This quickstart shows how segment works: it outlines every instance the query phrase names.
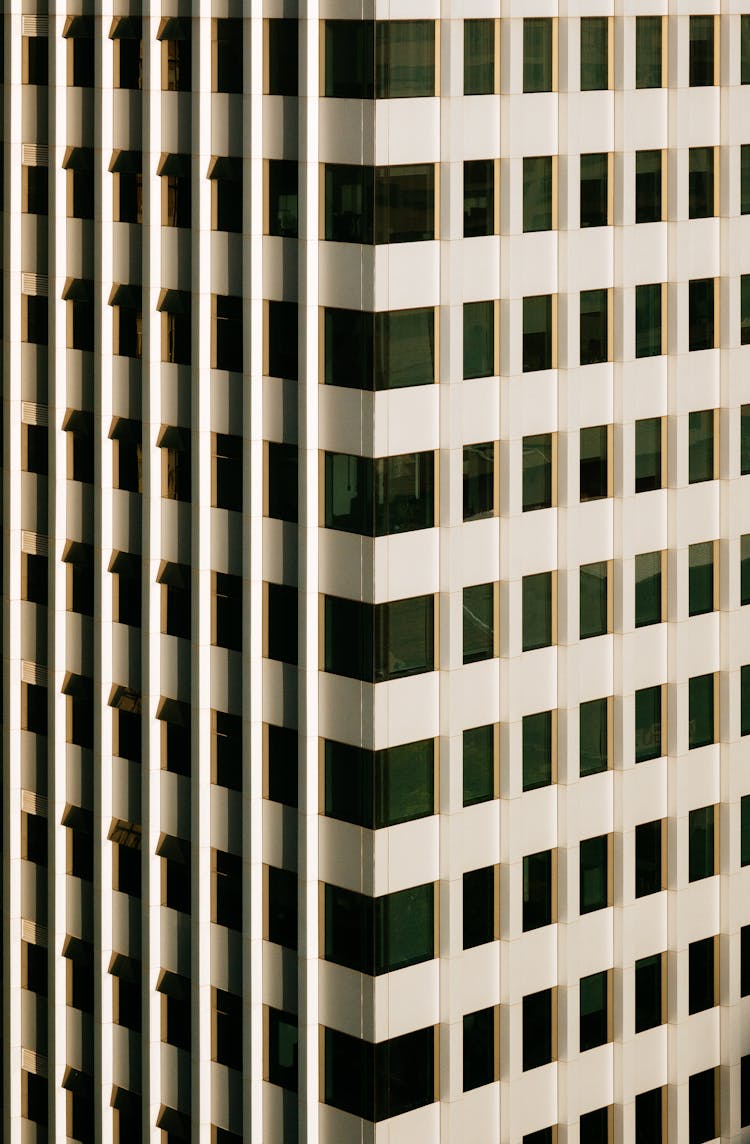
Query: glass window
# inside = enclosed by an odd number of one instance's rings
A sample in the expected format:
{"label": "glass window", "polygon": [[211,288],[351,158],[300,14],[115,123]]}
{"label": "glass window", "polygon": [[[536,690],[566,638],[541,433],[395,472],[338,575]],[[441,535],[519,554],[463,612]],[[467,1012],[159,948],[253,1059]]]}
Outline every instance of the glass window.
{"label": "glass window", "polygon": [[689,681],[689,748],[693,749],[714,743],[714,677],[711,673],[696,677],[692,677]]}
{"label": "glass window", "polygon": [[714,213],[714,149],[710,147],[694,147],[689,149],[689,219],[711,217]]}
{"label": "glass window", "polygon": [[579,776],[584,777],[608,770],[609,708],[607,697],[581,703],[579,709]]}
{"label": "glass window", "polygon": [[662,607],[662,553],[658,551],[635,555],[635,628],[661,623],[663,618]]}
{"label": "glass window", "polygon": [[522,447],[522,468],[523,472],[522,503],[523,512],[552,507],[553,501],[553,455],[552,433],[524,437]]}
{"label": "glass window", "polygon": [[327,164],[325,168],[325,236],[327,240],[368,244],[381,244],[434,239],[434,166],[430,164],[384,167],[379,168]]}
{"label": "glass window", "polygon": [[690,280],[689,285],[689,351],[696,351],[713,348],[715,343],[714,322],[714,279]]}
{"label": "glass window", "polygon": [[636,88],[657,88],[662,86],[662,16],[642,16],[636,18]]}
{"label": "glass window", "polygon": [[372,99],[374,95],[374,25],[372,21],[349,20],[326,20],[325,25],[325,95],[329,97],[360,99]]}
{"label": "glass window", "polygon": [[351,455],[325,453],[325,527],[369,536],[382,536],[434,526],[434,455],[428,452],[376,459],[364,458]]}
{"label": "glass window", "polygon": [[743,665],[740,670],[740,731],[742,736],[750,734],[750,665]]}
{"label": "glass window", "polygon": [[495,652],[494,584],[490,583],[463,588],[463,663],[468,664],[492,658]]}
{"label": "glass window", "polygon": [[298,940],[298,881],[296,872],[270,866],[268,870],[267,903],[268,918],[267,923],[267,940],[293,950],[297,950]]}
{"label": "glass window", "polygon": [[463,950],[491,942],[495,939],[495,890],[496,884],[495,869],[492,865],[464,873],[462,881],[463,923]]}
{"label": "glass window", "polygon": [[325,383],[365,390],[384,390],[433,383],[435,379],[434,344],[434,310],[430,308],[376,313],[326,308],[324,321],[325,335],[325,358],[324,373]]}
{"label": "glass window", "polygon": [[268,1039],[268,1081],[292,1092],[298,1091],[298,1018],[294,1015],[282,1012],[270,1007],[268,1013],[269,1024]]}
{"label": "glass window", "polygon": [[553,23],[551,18],[525,18],[523,22],[523,89],[524,93],[551,91],[553,86]]}
{"label": "glass window", "polygon": [[635,691],[635,759],[637,763],[660,757],[662,753],[662,712],[661,687],[657,685]]}
{"label": "glass window", "polygon": [[750,473],[750,405],[742,405],[740,412],[740,470],[742,476]]}
{"label": "glass window", "polygon": [[298,237],[298,165],[296,161],[284,160],[269,160],[269,234],[284,237]]}
{"label": "glass window", "polygon": [[662,152],[658,150],[636,151],[635,188],[635,220],[637,224],[662,221]]}
{"label": "glass window", "polygon": [[609,495],[608,464],[608,427],[604,425],[580,429],[580,498],[582,502],[602,498]]}
{"label": "glass window", "polygon": [[740,995],[744,997],[750,995],[750,925],[741,926],[740,935]]}
{"label": "glass window", "polygon": [[579,571],[579,638],[584,639],[604,634],[608,631],[608,561],[600,561],[587,565],[581,565]]}
{"label": "glass window", "polygon": [[552,330],[552,295],[543,295],[523,298],[523,373],[552,368],[553,353]]}
{"label": "glass window", "polygon": [[689,444],[688,467],[689,484],[696,483],[714,479],[714,410],[709,410],[690,412],[689,417]]}
{"label": "glass window", "polygon": [[522,1006],[523,1070],[528,1071],[548,1063],[554,1058],[552,1008],[555,994],[551,988],[534,994],[523,996]]}
{"label": "glass window", "polygon": [[554,1144],[553,1129],[551,1126],[523,1136],[522,1144]]}
{"label": "glass window", "polygon": [[656,954],[635,961],[635,1030],[636,1034],[658,1026],[662,1023],[662,955]]}
{"label": "glass window", "polygon": [[547,231],[553,227],[553,160],[551,156],[525,157],[523,161],[523,232]]}
{"label": "glass window", "polygon": [[689,33],[689,86],[710,86],[714,84],[714,19],[713,15],[690,16]]}
{"label": "glass window", "polygon": [[714,862],[714,839],[715,817],[713,805],[689,811],[689,881],[693,882],[713,875],[715,871]]}
{"label": "glass window", "polygon": [[434,601],[432,596],[422,596],[373,606],[335,597],[325,597],[325,671],[376,683],[434,670]]}
{"label": "glass window", "polygon": [[435,745],[431,738],[374,752],[329,740],[325,740],[325,785],[324,802],[326,815],[370,829],[379,829],[434,814]]}
{"label": "glass window", "polygon": [[740,341],[741,345],[746,345],[750,344],[750,274],[741,275],[740,284],[741,288],[740,299]]}
{"label": "glass window", "polygon": [[22,166],[23,192],[23,209],[26,213],[44,216],[48,215],[48,168],[39,166]]}
{"label": "glass window", "polygon": [[607,288],[580,292],[580,319],[579,340],[580,364],[584,365],[600,363],[608,360],[608,300],[609,294]]}
{"label": "glass window", "polygon": [[637,825],[635,831],[635,898],[641,897],[660,892],[662,888],[662,824],[660,820],[656,820]]}
{"label": "glass window", "polygon": [[704,614],[714,610],[714,546],[712,542],[689,545],[689,616]]}
{"label": "glass window", "polygon": [[287,18],[267,20],[268,38],[268,95],[298,96],[298,19]]}
{"label": "glass window", "polygon": [[713,1068],[689,1077],[689,1144],[703,1144],[718,1136],[716,1120],[716,1093],[717,1089],[715,1072]]}
{"label": "glass window", "polygon": [[369,1121],[381,1121],[434,1102],[435,1032],[433,1026],[389,1040],[373,1044],[328,1028],[324,1032],[324,1049],[325,1103]]}
{"label": "glass window", "polygon": [[468,379],[493,376],[496,372],[495,365],[495,304],[490,300],[463,304],[463,378]]}
{"label": "glass window", "polygon": [[580,881],[579,885],[580,905],[580,913],[583,914],[607,907],[609,903],[608,882],[608,835],[596,837],[580,841],[579,862]]}
{"label": "glass window", "polygon": [[609,86],[608,17],[583,17],[580,22],[580,82],[581,90],[606,90]]}
{"label": "glass window", "polygon": [[464,222],[463,231],[464,237],[470,237],[492,235],[495,231],[495,163],[493,159],[466,161],[463,165],[464,193]]}
{"label": "glass window", "polygon": [[369,975],[380,975],[434,958],[434,887],[429,883],[381,897],[373,898],[331,885],[325,885],[325,914],[324,955],[327,960]]}
{"label": "glass window", "polygon": [[298,452],[296,444],[268,442],[268,513],[270,517],[295,523],[298,519]]}
{"label": "glass window", "polygon": [[552,602],[552,591],[553,577],[551,571],[523,577],[522,583],[522,650],[527,651],[551,645],[553,641]]}
{"label": "glass window", "polygon": [[524,792],[552,784],[553,775],[553,745],[552,741],[553,721],[551,710],[525,716],[522,720],[522,784]]}
{"label": "glass window", "polygon": [[741,84],[746,84],[750,83],[750,15],[741,15],[741,22],[740,48],[741,66]]}
{"label": "glass window", "polygon": [[231,93],[241,93],[243,76],[243,38],[242,21],[235,18],[220,18],[215,20],[214,90],[218,92]]}
{"label": "glass window", "polygon": [[463,803],[464,807],[495,799],[495,729],[493,725],[486,725],[463,731]]}
{"label": "glass window", "polygon": [[465,19],[464,24],[464,95],[480,95],[493,94],[495,90],[495,21],[490,19]]}
{"label": "glass window", "polygon": [[464,1015],[463,1020],[463,1091],[466,1092],[493,1082],[495,1077],[495,1009],[487,1008],[480,1011]]}
{"label": "glass window", "polygon": [[[746,214],[750,213],[750,144],[740,146],[740,214]],[[748,16],[744,19],[750,19]]]}
{"label": "glass window", "polygon": [[580,228],[606,226],[609,222],[609,208],[608,179],[609,157],[607,153],[593,153],[580,155]]}
{"label": "glass window", "polygon": [[740,845],[741,865],[742,867],[750,865],[750,796],[743,796],[741,799],[740,814]]}
{"label": "glass window", "polygon": [[662,285],[657,283],[636,286],[635,293],[635,354],[636,358],[662,355]]}
{"label": "glass window", "polygon": [[606,1106],[581,1116],[579,1123],[579,1144],[608,1144],[610,1137],[610,1123],[609,1110]]}
{"label": "glass window", "polygon": [[[268,754],[267,767],[268,798],[279,803],[296,808],[298,804],[298,736],[297,731],[269,724],[267,750]],[[217,773],[219,766],[219,752],[217,743]]]}
{"label": "glass window", "polygon": [[433,20],[388,20],[375,22],[375,98],[431,97],[435,95],[435,25]]}
{"label": "glass window", "polygon": [[744,1055],[741,1059],[740,1063],[741,1067],[740,1076],[740,1126],[747,1127],[750,1123],[750,1055]]}
{"label": "glass window", "polygon": [[268,301],[268,344],[267,351],[269,376],[284,378],[291,380],[298,380],[298,315],[296,303]]}
{"label": "glass window", "polygon": [[635,1130],[637,1144],[663,1144],[663,1130],[662,1126],[663,1112],[663,1091],[660,1087],[637,1094],[635,1100]]}
{"label": "glass window", "polygon": [[493,516],[495,503],[494,480],[494,443],[488,442],[482,444],[463,446],[463,521],[471,521],[483,519]]}
{"label": "glass window", "polygon": [[713,1007],[715,1003],[714,990],[714,941],[713,936],[690,943],[688,948],[689,960],[689,1015],[701,1012]]}
{"label": "glass window", "polygon": [[268,620],[267,624],[268,640],[267,654],[269,658],[292,664],[297,664],[298,652],[297,613],[298,605],[296,588],[278,584],[268,583]]}
{"label": "glass window", "polygon": [[745,534],[740,537],[740,559],[741,563],[740,574],[740,602],[742,606],[750,603],[750,534]]}
{"label": "glass window", "polygon": [[635,423],[635,492],[639,493],[662,488],[662,427],[660,418],[641,419]]}
{"label": "glass window", "polygon": [[551,924],[553,919],[553,862],[551,849],[523,857],[523,931],[525,932]]}
{"label": "glass window", "polygon": [[603,1044],[609,1040],[608,1031],[608,974],[606,970],[592,974],[580,979],[579,996],[580,1011],[579,1016],[579,1051],[584,1052]]}

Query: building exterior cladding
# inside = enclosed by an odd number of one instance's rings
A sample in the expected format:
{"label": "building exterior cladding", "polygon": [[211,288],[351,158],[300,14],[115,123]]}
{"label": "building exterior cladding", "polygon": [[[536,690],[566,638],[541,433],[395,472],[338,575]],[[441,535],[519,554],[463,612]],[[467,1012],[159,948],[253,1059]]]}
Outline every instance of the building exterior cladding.
{"label": "building exterior cladding", "polygon": [[5,0],[2,26],[3,744],[2,1140],[281,1142],[623,1142],[745,1140],[750,1129],[750,776],[750,495],[750,378],[750,6],[746,0],[406,0],[362,7],[347,0],[164,0],[164,6]]}

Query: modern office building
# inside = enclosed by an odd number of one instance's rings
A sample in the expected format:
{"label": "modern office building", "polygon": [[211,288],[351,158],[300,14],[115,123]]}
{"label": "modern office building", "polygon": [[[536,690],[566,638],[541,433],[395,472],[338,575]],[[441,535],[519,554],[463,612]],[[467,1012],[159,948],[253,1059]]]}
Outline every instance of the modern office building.
{"label": "modern office building", "polygon": [[54,1141],[225,1144],[685,1144],[750,1140],[750,655],[750,210],[750,2],[746,0],[218,0],[4,1],[2,53],[2,1129],[6,1144]]}

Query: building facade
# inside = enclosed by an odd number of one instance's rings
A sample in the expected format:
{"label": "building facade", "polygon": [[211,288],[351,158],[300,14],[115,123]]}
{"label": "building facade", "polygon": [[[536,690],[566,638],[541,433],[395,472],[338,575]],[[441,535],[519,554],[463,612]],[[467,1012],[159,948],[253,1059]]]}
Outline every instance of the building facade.
{"label": "building facade", "polygon": [[750,606],[750,121],[750,4],[743,0],[408,0],[362,5],[351,0],[164,0],[163,5],[5,0],[2,29],[3,743],[2,1139],[14,1144],[49,1140],[461,1144],[695,1144],[750,1135]]}

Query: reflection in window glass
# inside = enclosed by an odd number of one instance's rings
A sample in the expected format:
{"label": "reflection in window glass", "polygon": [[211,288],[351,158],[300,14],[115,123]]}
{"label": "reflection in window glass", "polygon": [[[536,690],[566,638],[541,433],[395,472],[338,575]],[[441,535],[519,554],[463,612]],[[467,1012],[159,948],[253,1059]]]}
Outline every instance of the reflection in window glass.
{"label": "reflection in window glass", "polygon": [[642,16],[636,18],[636,88],[657,88],[662,86],[662,16]]}
{"label": "reflection in window glass", "polygon": [[434,312],[432,308],[383,312],[375,314],[349,310],[325,309],[325,383],[366,390],[381,390],[434,383]]}
{"label": "reflection in window glass", "polygon": [[608,702],[606,698],[601,698],[579,704],[579,773],[582,778],[608,770]]}
{"label": "reflection in window glass", "polygon": [[378,829],[434,814],[435,745],[432,738],[373,752],[365,749],[327,740],[325,744],[325,815],[371,829]]}
{"label": "reflection in window glass", "polygon": [[689,437],[688,468],[689,483],[697,483],[714,479],[714,410],[709,410],[691,412],[688,419]]}
{"label": "reflection in window glass", "polygon": [[551,571],[523,577],[522,583],[522,650],[526,651],[548,646],[553,642],[552,607],[552,589],[553,577]]}
{"label": "reflection in window glass", "polygon": [[714,607],[714,546],[712,542],[693,544],[688,548],[689,570],[689,615],[694,616],[712,611]]}
{"label": "reflection in window glass", "polygon": [[659,222],[662,218],[662,153],[658,150],[636,151],[635,195],[636,199],[635,210],[635,223]]}
{"label": "reflection in window glass", "polygon": [[325,170],[325,236],[327,240],[368,244],[381,244],[434,239],[434,166],[430,164],[373,168],[357,166],[327,164]]}
{"label": "reflection in window glass", "polygon": [[551,18],[525,18],[523,22],[523,91],[529,93],[551,91],[553,82],[553,24]]}
{"label": "reflection in window glass", "polygon": [[551,156],[525,157],[523,161],[523,232],[546,231],[552,229],[553,213],[553,161]]}
{"label": "reflection in window glass", "polygon": [[606,288],[580,292],[580,365],[601,363],[608,360],[608,302],[609,294]]}
{"label": "reflection in window glass", "polygon": [[741,66],[741,76],[740,81],[742,85],[750,84],[750,15],[741,15],[741,22],[740,50]]}
{"label": "reflection in window glass", "polygon": [[523,298],[523,373],[552,368],[552,295],[543,295]]}
{"label": "reflection in window glass", "polygon": [[495,730],[492,724],[463,731],[463,803],[464,807],[491,800],[495,797]]}
{"label": "reflection in window glass", "polygon": [[636,286],[635,295],[635,357],[640,358],[660,355],[662,351],[662,288],[660,283]]}
{"label": "reflection in window glass", "polygon": [[740,417],[740,470],[742,476],[750,473],[750,405],[745,404],[741,406]]}
{"label": "reflection in window glass", "polygon": [[662,487],[662,427],[660,418],[649,418],[636,421],[635,426],[635,493],[657,490]]}
{"label": "reflection in window glass", "polygon": [[689,749],[695,749],[710,744],[714,742],[714,677],[711,673],[689,679]]}
{"label": "reflection in window glass", "polygon": [[603,1044],[608,1041],[608,1004],[608,971],[601,971],[580,979],[579,1051],[584,1052]]}
{"label": "reflection in window glass", "polygon": [[593,153],[580,155],[580,228],[606,226],[609,222],[608,176],[609,160],[607,153]]}
{"label": "reflection in window glass", "polygon": [[375,459],[364,458],[353,455],[325,453],[325,527],[372,536],[387,535],[434,526],[434,460],[431,452]]}
{"label": "reflection in window glass", "polygon": [[642,627],[662,622],[662,553],[658,551],[635,555],[635,628]]}
{"label": "reflection in window glass", "polygon": [[609,495],[608,478],[608,426],[595,426],[580,429],[580,498],[582,502],[602,498]]}
{"label": "reflection in window glass", "polygon": [[495,87],[495,21],[490,19],[466,19],[464,23],[464,95],[478,95],[493,94]]}
{"label": "reflection in window glass", "polygon": [[581,841],[579,851],[579,894],[580,898],[579,907],[582,914],[605,908],[608,904],[608,839],[607,834]]}
{"label": "reflection in window glass", "polygon": [[492,159],[467,161],[463,165],[464,191],[464,237],[488,236],[494,234],[495,172],[495,164]]}
{"label": "reflection in window glass", "polygon": [[463,663],[467,664],[492,658],[494,654],[494,584],[488,583],[463,588]]}
{"label": "reflection in window glass", "polygon": [[689,86],[710,86],[714,84],[714,15],[699,15],[689,17]]}
{"label": "reflection in window glass", "polygon": [[492,376],[495,372],[495,309],[494,302],[490,300],[463,304],[463,375],[464,379]]}
{"label": "reflection in window glass", "polygon": [[740,148],[740,214],[746,214],[750,213],[750,145],[744,143]]}
{"label": "reflection in window glass", "polygon": [[580,82],[581,90],[604,90],[608,88],[608,17],[583,17],[580,22]]}
{"label": "reflection in window glass", "polygon": [[494,486],[494,443],[489,442],[480,444],[463,446],[463,521],[469,521],[483,519],[493,515],[495,499]]}
{"label": "reflection in window glass", "polygon": [[709,217],[714,214],[714,149],[710,147],[695,147],[689,149],[689,219]]}
{"label": "reflection in window glass", "polygon": [[377,22],[375,26],[375,98],[431,97],[435,95],[435,23],[430,20],[389,20]]}
{"label": "reflection in window glass", "polygon": [[584,639],[604,634],[608,631],[608,568],[606,560],[580,566],[579,575],[579,638]]}
{"label": "reflection in window glass", "polygon": [[551,711],[545,711],[536,714],[524,716],[522,722],[522,783],[524,792],[552,784],[552,736],[553,720]]}
{"label": "reflection in window glass", "polygon": [[689,811],[689,881],[693,882],[714,875],[714,838],[715,816],[713,805]]}
{"label": "reflection in window glass", "polygon": [[740,284],[740,341],[741,345],[746,345],[750,344],[750,274],[741,275]]}
{"label": "reflection in window glass", "polygon": [[524,437],[522,447],[522,468],[523,472],[522,503],[523,512],[552,507],[552,433]]}
{"label": "reflection in window glass", "polygon": [[750,534],[745,534],[740,537],[740,604],[743,606],[750,603]]}
{"label": "reflection in window glass", "polygon": [[659,685],[635,691],[635,762],[639,763],[660,757],[662,753],[662,689]]}
{"label": "reflection in window glass", "polygon": [[705,279],[693,280],[689,281],[689,351],[697,351],[713,348],[715,343],[714,322],[714,308],[715,304],[714,289],[714,279]]}

